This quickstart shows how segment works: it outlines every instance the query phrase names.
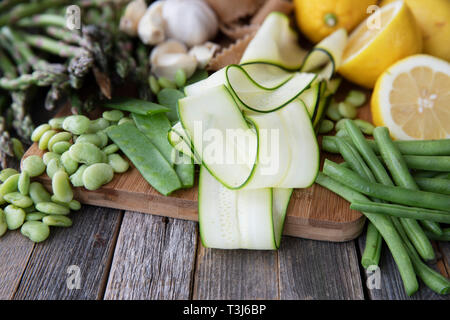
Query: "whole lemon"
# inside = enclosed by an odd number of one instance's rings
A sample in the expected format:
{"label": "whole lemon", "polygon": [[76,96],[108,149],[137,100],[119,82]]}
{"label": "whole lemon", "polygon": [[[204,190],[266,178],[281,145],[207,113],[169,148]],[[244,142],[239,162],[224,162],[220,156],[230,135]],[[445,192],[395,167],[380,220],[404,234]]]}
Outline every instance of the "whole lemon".
{"label": "whole lemon", "polygon": [[294,0],[296,18],[298,26],[302,33],[314,43],[318,42],[339,28],[344,28],[349,32],[368,16],[368,12],[369,6],[376,4],[378,0]]}
{"label": "whole lemon", "polygon": [[[404,0],[409,8],[410,8],[423,35],[423,52],[450,61],[450,0]],[[381,3],[382,6],[395,1],[393,0],[383,0]]]}

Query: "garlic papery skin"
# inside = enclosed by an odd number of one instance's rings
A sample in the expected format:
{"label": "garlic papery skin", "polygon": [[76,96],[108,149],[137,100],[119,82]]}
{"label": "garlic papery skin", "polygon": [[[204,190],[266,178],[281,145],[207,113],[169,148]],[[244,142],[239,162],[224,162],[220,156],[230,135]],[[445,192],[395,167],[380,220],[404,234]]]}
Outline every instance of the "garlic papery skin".
{"label": "garlic papery skin", "polygon": [[187,47],[182,43],[172,39],[160,44],[154,48],[150,56],[151,70],[157,77],[164,77],[170,80],[174,80],[177,69],[182,69],[185,73],[188,79],[195,71],[197,67],[197,60],[192,56],[187,53]]}
{"label": "garlic papery skin", "polygon": [[131,36],[136,36],[139,22],[143,16],[147,8],[146,2],[143,0],[132,0],[126,7],[124,13],[120,20],[119,27],[120,30]]}
{"label": "garlic papery skin", "polygon": [[165,26],[165,22],[162,16],[162,10],[166,1],[156,1],[149,6],[145,13],[140,20],[138,26],[138,34],[141,40],[144,44],[153,45],[159,44],[164,41],[166,37]]}
{"label": "garlic papery skin", "polygon": [[218,20],[214,12],[204,0],[166,0],[162,12],[165,23],[167,37],[176,39],[186,44],[190,47],[201,44],[208,40],[214,38],[218,31]]}
{"label": "garlic papery skin", "polygon": [[189,52],[190,55],[195,57],[198,63],[198,67],[201,68],[205,68],[214,55],[219,49],[220,47],[219,45],[212,42],[205,42],[204,44],[195,46],[190,49]]}

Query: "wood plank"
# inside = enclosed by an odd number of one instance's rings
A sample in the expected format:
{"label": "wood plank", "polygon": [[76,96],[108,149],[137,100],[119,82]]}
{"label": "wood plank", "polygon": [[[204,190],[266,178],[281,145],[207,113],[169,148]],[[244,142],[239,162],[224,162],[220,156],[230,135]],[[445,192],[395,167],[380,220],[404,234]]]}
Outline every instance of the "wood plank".
{"label": "wood plank", "polygon": [[[369,298],[373,300],[449,300],[450,296],[443,296],[435,293],[427,287],[419,280],[420,288],[413,296],[409,297],[406,295],[401,278],[394,260],[385,243],[383,245],[380,262],[380,276],[381,284],[379,289],[367,289]],[[361,236],[358,242],[360,252],[362,254],[365,244],[365,237]],[[364,284],[366,287],[367,276],[373,274],[363,271],[364,277]],[[431,265],[437,270],[436,265],[437,264]]]}
{"label": "wood plank", "polygon": [[281,247],[279,251],[280,287],[280,299],[323,300],[363,300],[364,296],[358,264],[357,253],[354,241],[339,243],[313,241],[305,239],[298,239],[290,237],[283,237]]}
{"label": "wood plank", "polygon": [[[41,244],[37,244],[30,259],[17,292],[13,299],[99,299],[102,295],[109,266],[121,219],[122,213],[118,210],[88,206],[84,206],[79,212],[72,213],[73,224],[72,228],[52,228],[50,238]],[[80,273],[80,289],[72,288],[68,284],[74,284],[76,270],[69,270],[69,266],[78,266]]]}
{"label": "wood plank", "polygon": [[194,286],[193,299],[238,299],[236,300],[247,299],[251,300],[260,299],[279,299],[278,286],[278,278],[279,274],[277,257],[278,253],[274,251],[238,250],[228,250],[208,249],[199,244]]}
{"label": "wood plank", "polygon": [[108,300],[117,299],[189,299],[191,290],[197,243],[197,228],[196,223],[188,221],[178,220],[133,212],[126,212],[119,235],[104,298]]}

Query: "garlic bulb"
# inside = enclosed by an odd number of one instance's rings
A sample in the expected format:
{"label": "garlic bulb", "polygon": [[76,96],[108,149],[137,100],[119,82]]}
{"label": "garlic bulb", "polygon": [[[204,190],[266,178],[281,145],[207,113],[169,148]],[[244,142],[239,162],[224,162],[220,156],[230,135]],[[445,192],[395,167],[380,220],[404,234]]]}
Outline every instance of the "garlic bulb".
{"label": "garlic bulb", "polygon": [[165,24],[164,20],[162,16],[162,9],[166,1],[156,1],[149,6],[145,13],[142,17],[139,22],[138,29],[138,33],[141,40],[144,44],[153,45],[160,43],[165,40]]}
{"label": "garlic bulb", "polygon": [[199,45],[212,38],[217,34],[218,28],[218,20],[214,12],[204,0],[166,0],[162,9],[162,15],[166,24],[166,32],[167,36],[183,42],[189,46]]}
{"label": "garlic bulb", "polygon": [[190,49],[189,52],[190,55],[195,57],[198,63],[198,67],[201,68],[205,68],[206,66],[212,58],[217,50],[219,50],[220,46],[219,45],[212,42],[205,42],[204,44],[195,46]]}
{"label": "garlic bulb", "polygon": [[156,46],[151,52],[150,59],[152,69],[151,71],[158,77],[164,77],[170,80],[174,80],[176,71],[182,68],[188,78],[193,74],[197,66],[197,62],[195,58],[187,53],[187,47],[181,42],[174,40],[168,40]]}
{"label": "garlic bulb", "polygon": [[144,14],[147,7],[145,0],[132,0],[126,7],[124,13],[120,20],[119,29],[124,32],[131,36],[137,36],[137,30],[139,22]]}

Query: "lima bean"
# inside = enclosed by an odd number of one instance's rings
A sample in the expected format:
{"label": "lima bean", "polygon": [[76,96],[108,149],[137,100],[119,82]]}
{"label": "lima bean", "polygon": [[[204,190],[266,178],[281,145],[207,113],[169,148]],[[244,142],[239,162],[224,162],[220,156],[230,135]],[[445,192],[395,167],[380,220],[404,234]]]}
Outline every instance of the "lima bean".
{"label": "lima bean", "polygon": [[18,190],[21,194],[26,195],[28,195],[29,191],[30,181],[30,176],[28,172],[29,171],[22,171],[22,172],[19,177],[18,184]]}
{"label": "lima bean", "polygon": [[0,237],[4,235],[6,232],[8,228],[6,220],[6,217],[4,212],[1,208],[0,211]]}
{"label": "lima bean", "polygon": [[332,129],[333,131],[334,124],[333,122],[327,119],[323,119],[321,122],[319,129],[319,133],[323,133],[322,134],[330,132]]}
{"label": "lima bean", "polygon": [[9,193],[17,191],[18,183],[20,175],[19,173],[12,175],[5,180],[0,186],[0,194],[3,196]]}
{"label": "lima bean", "polygon": [[156,95],[161,89],[160,85],[159,85],[158,81],[155,76],[151,75],[148,80],[149,81],[149,85],[152,92]]}
{"label": "lima bean", "polygon": [[357,112],[356,108],[352,105],[348,104],[344,102],[340,102],[338,106],[338,110],[339,112],[344,118],[353,119],[357,116]]}
{"label": "lima bean", "polygon": [[110,122],[104,118],[98,118],[98,119],[90,121],[90,123],[88,131],[85,133],[97,133],[97,132],[105,129],[110,126]]}
{"label": "lima bean", "polygon": [[70,210],[68,207],[60,205],[56,203],[50,202],[41,202],[37,204],[36,205],[36,209],[40,212],[52,215],[65,215],[69,214]]}
{"label": "lima bean", "polygon": [[22,165],[22,169],[23,171],[27,171],[29,173],[30,177],[35,177],[41,175],[45,170],[45,165],[41,157],[40,157],[36,155],[31,155],[23,160]]}
{"label": "lima bean", "polygon": [[65,169],[60,160],[58,159],[53,159],[48,163],[46,172],[50,179],[52,179],[55,173],[59,171],[65,171]]}
{"label": "lima bean", "polygon": [[73,198],[73,192],[69,181],[69,177],[67,173],[63,171],[59,171],[54,174],[54,175],[52,179],[52,187],[54,195],[57,200],[65,203],[70,202]]}
{"label": "lima bean", "polygon": [[60,161],[63,166],[65,170],[69,175],[74,173],[78,168],[78,162],[73,159],[68,151],[65,151],[61,156]]}
{"label": "lima bean", "polygon": [[24,223],[26,214],[24,210],[11,204],[6,207],[5,207],[4,211],[6,219],[6,222],[9,230],[15,230],[17,229]]}
{"label": "lima bean", "polygon": [[47,166],[50,161],[50,160],[55,159],[60,159],[60,154],[53,152],[46,152],[43,156],[43,161],[46,166]]}
{"label": "lima bean", "polygon": [[63,202],[59,200],[58,199],[55,195],[52,195],[51,197],[51,201],[59,205],[65,206],[65,207],[69,208],[69,203],[67,202]]}
{"label": "lima bean", "polygon": [[182,69],[178,69],[175,74],[175,83],[178,88],[183,88],[186,83],[186,74],[184,70]]}
{"label": "lima bean", "polygon": [[49,151],[53,151],[53,145],[58,142],[63,141],[68,141],[72,138],[72,134],[69,132],[59,132],[57,133],[51,137],[48,143],[47,147]]}
{"label": "lima bean", "polygon": [[72,210],[76,211],[81,209],[81,203],[78,201],[74,199],[69,202],[69,208]]}
{"label": "lima bean", "polygon": [[47,215],[47,214],[39,212],[30,212],[32,213],[27,213],[25,219],[27,221],[38,221],[43,220],[41,219]]}
{"label": "lima bean", "polygon": [[72,115],[65,118],[62,124],[62,128],[65,130],[77,135],[80,135],[87,132],[90,126],[90,122],[92,122],[86,116],[80,115]]}
{"label": "lima bean", "polygon": [[345,102],[353,106],[354,107],[358,107],[362,106],[365,102],[366,101],[366,97],[365,93],[357,90],[351,90],[348,94],[346,98],[345,97]]}
{"label": "lima bean", "polygon": [[53,152],[57,153],[58,154],[62,154],[68,150],[72,144],[68,141],[61,141],[55,143],[52,148]]}
{"label": "lima bean", "polygon": [[49,125],[50,125],[52,129],[62,129],[62,125],[66,117],[57,117],[59,118],[54,118],[49,121]]}
{"label": "lima bean", "polygon": [[129,165],[128,161],[124,160],[119,154],[115,153],[108,155],[108,164],[113,168],[114,172],[121,173],[122,173],[128,170],[129,166]]}
{"label": "lima bean", "polygon": [[135,123],[131,118],[127,117],[123,117],[123,118],[119,120],[118,125],[124,124],[125,123],[129,123],[134,125]]}
{"label": "lima bean", "polygon": [[31,198],[35,204],[37,204],[41,202],[49,202],[51,201],[51,197],[50,193],[46,190],[42,184],[38,182],[32,182],[30,185],[29,193]]}
{"label": "lima bean", "polygon": [[48,225],[42,222],[38,221],[27,221],[22,225],[21,229],[21,233],[32,241],[37,243],[43,241],[47,239],[50,233],[50,230]]}
{"label": "lima bean", "polygon": [[80,163],[91,165],[96,163],[103,162],[105,157],[104,153],[95,145],[87,142],[80,142],[82,143],[77,143],[71,146],[68,152],[69,152],[72,159]]}
{"label": "lima bean", "polygon": [[42,124],[35,128],[31,136],[31,140],[34,142],[38,142],[42,136],[45,132],[50,130],[51,128],[52,127],[48,124]]}
{"label": "lima bean", "polygon": [[100,138],[101,139],[101,143],[99,147],[100,148],[101,148],[105,147],[108,143],[109,139],[107,135],[104,131],[101,131],[97,132],[97,134]]}
{"label": "lima bean", "polygon": [[108,164],[102,163],[97,163],[90,166],[84,170],[83,177],[83,183],[85,188],[89,190],[95,190],[99,188],[103,185],[111,181],[114,175],[114,171],[112,167]]}
{"label": "lima bean", "polygon": [[113,154],[114,153],[118,151],[119,151],[119,149],[117,145],[113,143],[114,144],[111,144],[102,149],[103,152],[107,155]]}
{"label": "lima bean", "polygon": [[6,179],[15,174],[19,173],[18,171],[12,168],[4,168],[0,173],[0,181],[2,182],[6,181]]}
{"label": "lima bean", "polygon": [[84,164],[80,166],[77,171],[70,176],[70,180],[73,186],[76,187],[80,187],[84,186],[83,181],[83,174],[85,170],[88,166]]}
{"label": "lima bean", "polygon": [[109,121],[113,122],[117,122],[124,117],[124,115],[122,111],[118,110],[109,110],[103,112],[102,117]]}
{"label": "lima bean", "polygon": [[15,157],[20,160],[22,157],[24,153],[24,148],[22,143],[19,139],[15,138],[11,138],[11,140],[13,151]]}
{"label": "lima bean", "polygon": [[18,192],[14,192],[6,194],[3,197],[7,202],[12,204],[16,206],[16,207],[25,208],[29,207],[33,205],[33,202],[31,198],[22,194]]}
{"label": "lima bean", "polygon": [[46,150],[48,147],[48,143],[52,136],[56,134],[58,132],[54,130],[49,130],[45,132],[44,132],[40,138],[38,144],[39,149],[42,150]]}
{"label": "lima bean", "polygon": [[341,119],[342,117],[338,109],[338,103],[337,103],[333,101],[327,109],[326,114],[326,116],[332,120],[337,121]]}
{"label": "lima bean", "polygon": [[89,143],[93,144],[100,148],[102,144],[102,139],[98,133],[87,133],[89,134],[84,134],[79,136],[76,141],[76,143],[86,142]]}
{"label": "lima bean", "polygon": [[34,205],[30,205],[32,206],[29,206],[25,208],[22,209],[24,210],[26,214],[33,212],[37,211],[36,210]]}
{"label": "lima bean", "polygon": [[62,227],[70,227],[72,224],[72,220],[69,218],[65,216],[58,216],[48,215],[42,219],[43,223],[49,226]]}

